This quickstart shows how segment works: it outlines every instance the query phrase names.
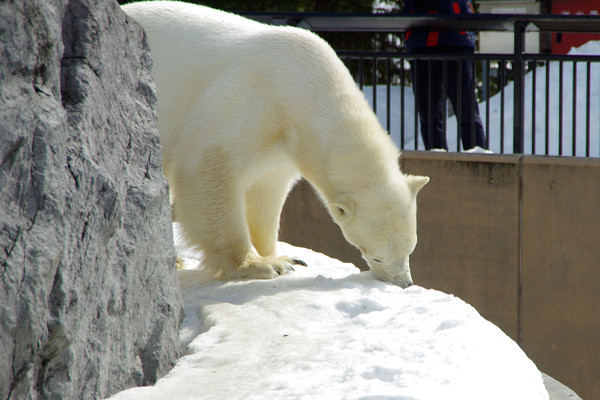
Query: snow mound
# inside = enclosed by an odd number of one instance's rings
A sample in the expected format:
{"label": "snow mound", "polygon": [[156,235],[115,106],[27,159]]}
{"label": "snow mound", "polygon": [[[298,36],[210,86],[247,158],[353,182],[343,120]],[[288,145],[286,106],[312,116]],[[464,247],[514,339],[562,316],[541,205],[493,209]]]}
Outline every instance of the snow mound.
{"label": "snow mound", "polygon": [[[273,280],[255,280],[199,283],[200,270],[182,270],[180,274],[184,297],[186,317],[180,332],[185,354],[169,374],[152,387],[136,388],[119,393],[113,399],[453,399],[549,399],[540,372],[517,345],[498,328],[481,317],[474,308],[454,296],[416,286],[405,289],[379,281],[369,272],[360,272],[356,267],[312,251],[280,243],[279,253],[303,259],[309,267],[296,267],[296,272]],[[198,266],[193,253],[183,251],[188,269]]]}
{"label": "snow mound", "polygon": [[600,55],[600,41],[590,41],[578,47],[572,47],[568,54],[571,55]]}

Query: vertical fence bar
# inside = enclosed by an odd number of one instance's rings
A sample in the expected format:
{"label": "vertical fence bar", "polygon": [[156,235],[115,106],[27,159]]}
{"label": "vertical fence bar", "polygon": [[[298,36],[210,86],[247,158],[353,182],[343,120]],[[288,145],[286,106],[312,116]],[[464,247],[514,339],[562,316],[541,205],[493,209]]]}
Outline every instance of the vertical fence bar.
{"label": "vertical fence bar", "polygon": [[400,91],[401,89],[400,96],[400,146],[401,150],[404,150],[405,142],[405,115],[404,111],[405,107],[404,108],[405,102],[405,64],[406,60],[403,58],[401,59],[400,80]]}
{"label": "vertical fence bar", "polygon": [[504,108],[505,100],[505,77],[506,61],[502,60],[499,64],[499,77],[500,99],[500,153],[504,155],[504,128],[505,106]]}
{"label": "vertical fence bar", "polygon": [[426,149],[431,149],[433,145],[433,122],[434,118],[433,113],[433,97],[432,93],[433,89],[433,61],[430,59],[426,61],[428,66],[427,71],[427,78],[428,98],[427,107],[428,111],[427,113],[429,121],[428,120],[427,139]]}
{"label": "vertical fence bar", "polygon": [[549,110],[550,104],[550,61],[546,60],[546,66],[545,70],[546,72],[545,81],[546,88],[545,92],[546,96],[545,101],[545,155],[549,155],[550,130],[550,108]]}
{"label": "vertical fence bar", "polygon": [[447,137],[447,121],[448,117],[447,102],[448,95],[447,90],[447,81],[448,63],[445,58],[442,62],[442,89],[443,95],[442,93],[443,98],[442,107],[443,113],[442,111],[443,116],[442,121],[442,130],[444,137]]}
{"label": "vertical fence bar", "polygon": [[537,61],[533,61],[532,78],[532,85],[531,89],[532,97],[531,111],[532,121],[531,132],[532,130],[531,137],[532,144],[531,153],[536,155],[536,112],[537,74]]}
{"label": "vertical fence bar", "polygon": [[377,63],[378,61],[376,57],[373,57],[372,62],[372,86],[373,108],[376,114],[377,112]]}
{"label": "vertical fence bar", "polygon": [[486,144],[486,148],[489,149],[490,147],[490,132],[489,128],[490,124],[490,98],[491,100],[490,91],[490,60],[486,59],[484,63],[485,67],[485,85],[486,107],[486,119],[485,126]]}
{"label": "vertical fence bar", "polygon": [[572,106],[572,156],[576,156],[576,143],[577,133],[576,135],[577,125],[577,63],[575,60],[573,63],[573,72],[572,77],[573,81]]}
{"label": "vertical fence bar", "polygon": [[388,57],[386,63],[386,99],[387,97],[386,106],[386,125],[388,134],[391,134],[391,115],[390,117],[391,109],[390,105],[391,103],[391,59],[392,58]]}
{"label": "vertical fence bar", "polygon": [[559,61],[559,112],[558,119],[559,117],[558,130],[559,128],[558,135],[558,156],[562,155],[563,141],[563,68],[563,61]]}
{"label": "vertical fence bar", "polygon": [[456,152],[460,152],[461,141],[462,129],[462,95],[463,97],[462,88],[463,84],[462,80],[462,76],[463,60],[459,58],[457,61],[457,74],[456,78],[458,83],[457,84],[457,106],[458,110],[454,110],[457,121],[457,131],[456,135],[457,137]]}
{"label": "vertical fence bar", "polygon": [[590,143],[591,139],[590,134],[590,107],[591,99],[590,95],[591,87],[591,62],[588,61],[586,65],[586,153],[585,151],[586,157],[590,157],[590,153],[591,147]]}
{"label": "vertical fence bar", "polygon": [[418,105],[419,100],[418,90],[416,90],[416,83],[418,79],[419,72],[417,66],[417,60],[413,60],[412,68],[414,66],[414,72],[413,77],[414,79],[412,83],[414,91],[414,105],[415,109],[414,116],[414,150],[418,150]]}
{"label": "vertical fence bar", "polygon": [[524,65],[523,58],[525,39],[525,24],[516,21],[514,35],[514,58],[513,62],[514,80],[514,108],[513,153],[524,153],[524,108]]}
{"label": "vertical fence bar", "polygon": [[476,144],[475,135],[475,93],[477,72],[476,67],[475,61],[473,59],[469,59],[468,61],[470,65],[472,73],[472,89],[469,95],[470,101],[471,99],[470,106],[470,110],[471,114],[470,123],[471,136],[470,140],[474,148]]}
{"label": "vertical fence bar", "polygon": [[359,86],[362,92],[364,85],[364,59],[363,57],[359,57]]}

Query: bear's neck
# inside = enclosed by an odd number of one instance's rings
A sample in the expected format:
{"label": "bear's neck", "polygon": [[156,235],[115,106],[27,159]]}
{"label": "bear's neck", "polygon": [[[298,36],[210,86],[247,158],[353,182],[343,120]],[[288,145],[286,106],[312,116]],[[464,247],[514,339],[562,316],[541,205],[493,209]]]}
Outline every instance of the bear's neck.
{"label": "bear's neck", "polygon": [[400,174],[398,162],[399,152],[396,146],[385,132],[365,101],[364,107],[357,107],[354,112],[346,115],[315,115],[311,124],[312,129],[301,133],[301,153],[295,157],[299,169],[304,178],[316,188],[328,203],[341,194],[351,193],[358,188],[367,188],[394,179],[393,175]]}

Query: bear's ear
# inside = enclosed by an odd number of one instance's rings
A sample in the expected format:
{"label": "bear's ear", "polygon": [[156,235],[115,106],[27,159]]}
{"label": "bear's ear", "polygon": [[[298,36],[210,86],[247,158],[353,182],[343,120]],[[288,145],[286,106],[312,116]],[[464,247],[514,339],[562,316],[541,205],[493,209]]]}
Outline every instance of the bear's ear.
{"label": "bear's ear", "polygon": [[335,200],[329,203],[329,207],[334,216],[338,218],[343,219],[350,217],[353,213],[353,201],[351,197],[346,195],[338,196]]}
{"label": "bear's ear", "polygon": [[416,176],[408,175],[407,178],[407,184],[409,187],[412,193],[415,195],[429,182],[430,178],[425,176]]}
{"label": "bear's ear", "polygon": [[349,212],[346,206],[342,204],[338,203],[332,203],[331,206],[332,212],[336,214],[334,215],[339,218],[345,218],[349,216]]}

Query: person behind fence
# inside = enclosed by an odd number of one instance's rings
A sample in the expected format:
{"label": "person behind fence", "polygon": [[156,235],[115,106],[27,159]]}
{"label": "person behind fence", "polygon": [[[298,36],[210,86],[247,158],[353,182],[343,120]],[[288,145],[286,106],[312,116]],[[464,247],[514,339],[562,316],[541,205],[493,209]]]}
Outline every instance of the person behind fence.
{"label": "person behind fence", "polygon": [[[444,81],[446,85],[446,94],[450,100],[457,117],[463,149],[475,152],[489,152],[486,148],[484,128],[479,113],[478,102],[473,98],[474,90],[473,68],[471,62],[458,60],[422,60],[411,60],[411,75],[418,113],[420,120],[422,138],[427,150],[448,150],[444,126],[445,110]],[[473,32],[461,31],[406,31],[405,36],[405,44],[407,53],[436,55],[445,54],[472,54],[475,49],[475,36]],[[464,14],[473,13],[473,6],[470,0],[405,0],[404,12],[410,14]]]}

